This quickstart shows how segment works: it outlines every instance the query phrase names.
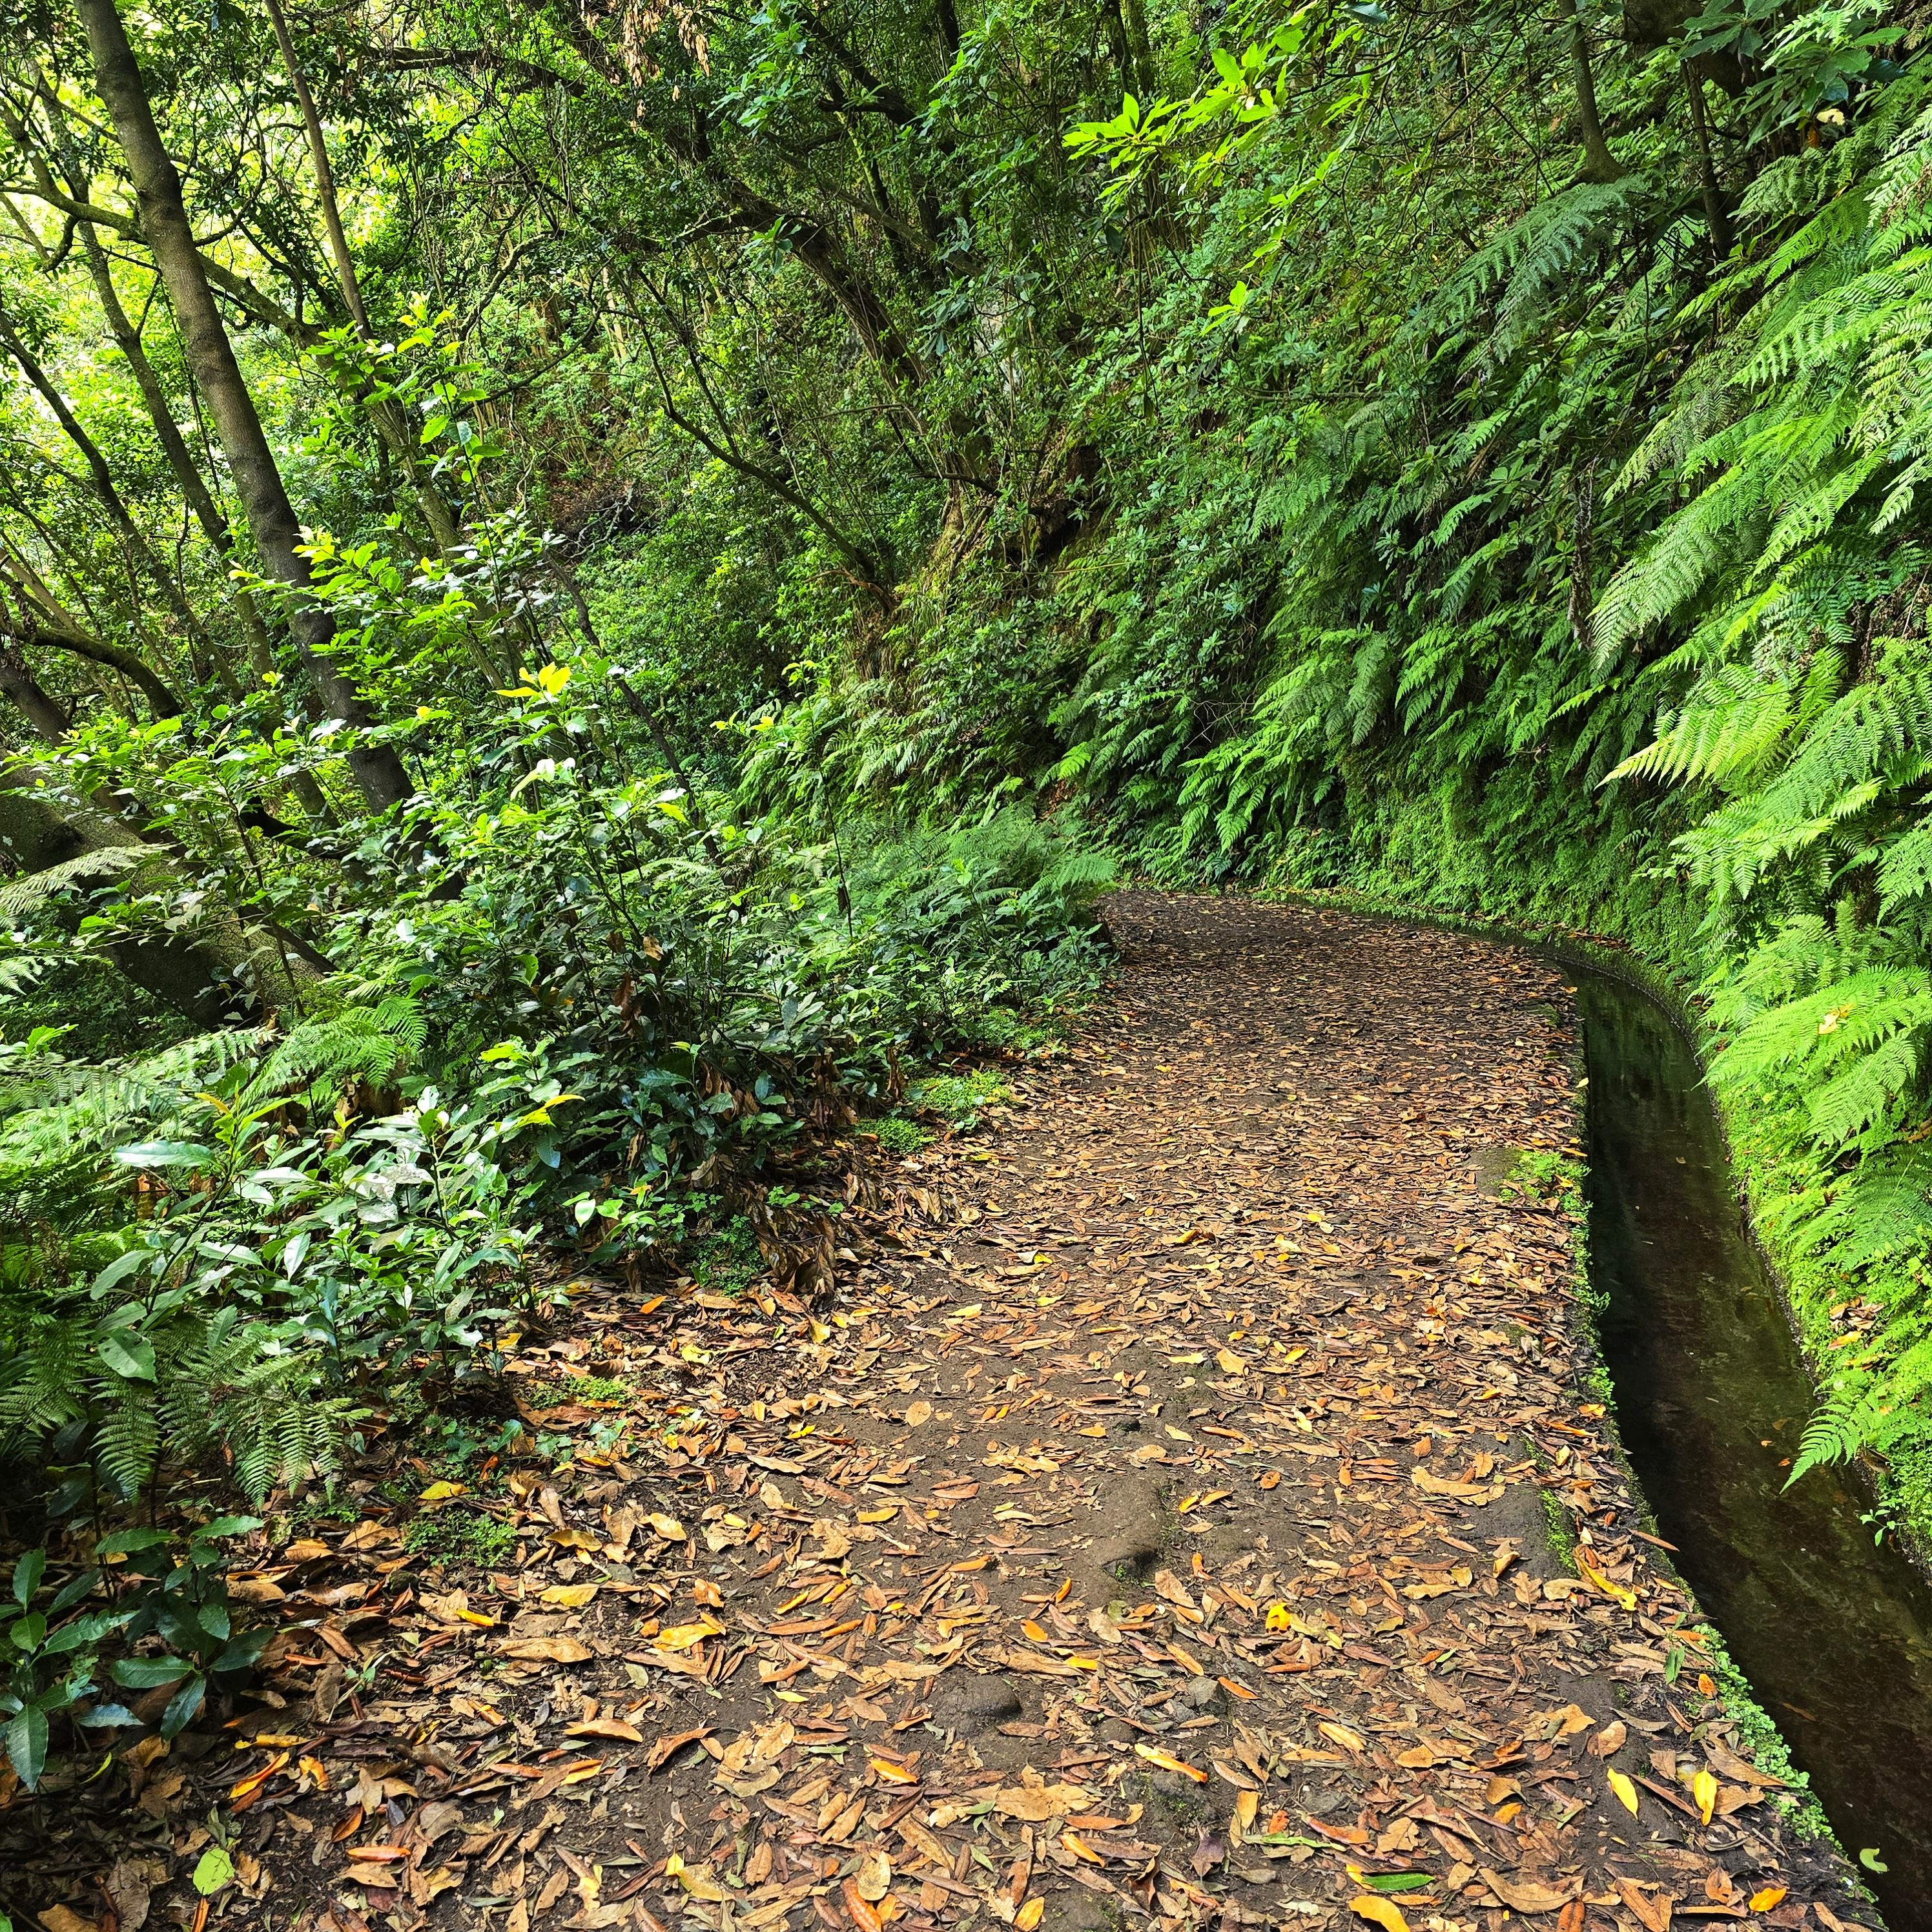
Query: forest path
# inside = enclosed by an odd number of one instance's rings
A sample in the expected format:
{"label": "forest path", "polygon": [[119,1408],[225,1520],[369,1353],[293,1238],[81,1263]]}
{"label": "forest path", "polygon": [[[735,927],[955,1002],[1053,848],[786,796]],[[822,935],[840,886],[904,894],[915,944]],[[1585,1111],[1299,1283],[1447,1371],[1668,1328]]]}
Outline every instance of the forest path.
{"label": "forest path", "polygon": [[[1583,1372],[1590,1358],[1560,1187],[1502,1186],[1520,1151],[1573,1147],[1575,1039],[1560,974],[1528,956],[1480,940],[1305,909],[1132,892],[1109,902],[1124,971],[1070,1055],[1028,1076],[1022,1101],[982,1136],[907,1164],[905,1188],[973,1187],[950,1226],[875,1218],[817,1340],[715,1296],[645,1309],[614,1294],[547,1364],[634,1378],[650,1426],[552,1480],[517,1479],[522,1566],[460,1592],[422,1577],[355,1646],[397,1659],[352,1708],[328,1685],[305,1753],[331,1779],[242,1824],[258,1902],[298,1924],[742,1928],[1169,1924],[1503,1928],[1663,1932],[1676,1912],[1836,1930],[1851,1906],[1836,1856],[1795,1836],[1676,1628],[1687,1601],[1650,1545]],[[608,1413],[557,1401],[544,1426],[582,1434]],[[398,1622],[419,1632],[412,1661],[396,1652]]]}

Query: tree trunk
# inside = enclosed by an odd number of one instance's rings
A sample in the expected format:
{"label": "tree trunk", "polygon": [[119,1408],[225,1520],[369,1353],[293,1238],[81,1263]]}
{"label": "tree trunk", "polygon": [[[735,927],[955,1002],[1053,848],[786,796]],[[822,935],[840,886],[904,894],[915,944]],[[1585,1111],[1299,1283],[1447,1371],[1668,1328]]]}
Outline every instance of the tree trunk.
{"label": "tree trunk", "polygon": [[[212,548],[226,561],[232,556],[233,536],[171,413],[166,392],[113,284],[110,263],[92,224],[77,223],[80,238],[104,317],[140,392],[155,434],[188,506]],[[237,586],[234,594],[250,665],[259,674],[274,669],[272,647],[259,610],[247,590]]]}
{"label": "tree trunk", "polygon": [[[302,988],[312,976],[269,936],[222,914],[181,933],[128,940],[104,948],[106,955],[127,976],[203,1027],[231,1023],[238,1010],[270,1013],[301,1010]],[[21,873],[36,873],[92,852],[131,852],[132,862],[118,868],[135,890],[179,895],[188,887],[169,860],[110,814],[59,800],[35,782],[34,770],[17,762],[0,762],[0,850]]]}
{"label": "tree trunk", "polygon": [[204,627],[178,581],[140,528],[122,496],[106,459],[66,400],[20,337],[4,308],[0,308],[0,342],[47,404],[59,425],[82,459],[97,494],[140,567],[154,581],[188,639],[192,657],[198,648],[232,694],[240,694],[231,668]]}
{"label": "tree trunk", "polygon": [[[266,0],[268,14],[302,118],[328,250],[345,307],[358,333],[368,343],[376,340],[346,237],[325,131],[304,76],[279,0]],[[452,554],[463,540],[460,522],[429,472],[406,416],[391,399],[364,400],[378,432],[406,470],[437,548],[445,556]]]}
{"label": "tree trunk", "polygon": [[1573,14],[1573,60],[1585,162],[1583,179],[1605,184],[1619,179],[1624,171],[1609,148],[1602,127],[1594,80],[1589,36],[1580,0],[1576,0]]}
{"label": "tree trunk", "polygon": [[[266,570],[290,590],[290,632],[331,715],[350,727],[366,730],[374,722],[359,694],[326,653],[333,632],[332,619],[310,598],[310,571],[299,550],[301,530],[215,303],[184,208],[180,177],[158,134],[140,70],[114,0],[76,0],[91,48],[97,88],[125,155],[140,208],[142,235],[160,270],[178,326],[190,370],[214,420],[234,486]],[[350,766],[368,802],[379,812],[406,801],[414,789],[400,758],[391,746],[365,742],[349,753]]]}
{"label": "tree trunk", "polygon": [[1702,80],[1688,64],[1681,69],[1696,142],[1702,196],[1714,253],[1720,266],[1732,253],[1733,236],[1723,190],[1717,176],[1711,146]]}
{"label": "tree trunk", "polygon": [[[104,316],[136,380],[159,442],[186,501],[210,545],[225,562],[233,557],[233,536],[226,518],[215,502],[171,412],[166,393],[113,284],[110,263],[92,224],[76,224]],[[271,675],[276,670],[271,642],[255,600],[246,588],[237,584],[232,592],[249,663],[258,676]],[[334,824],[334,814],[313,773],[299,770],[291,776],[292,788],[305,812],[319,824]],[[298,683],[298,694],[310,724],[319,723],[324,715],[315,693],[304,683]]]}
{"label": "tree trunk", "polygon": [[0,690],[12,700],[37,733],[50,743],[59,743],[71,728],[71,720],[60,704],[34,679],[20,650],[10,642],[0,642]]}
{"label": "tree trunk", "polygon": [[[15,634],[19,640],[63,650],[119,672],[144,694],[154,717],[158,721],[182,715],[184,707],[172,688],[134,652],[95,634],[62,604],[26,562],[12,547],[0,542],[0,579],[10,584],[20,602],[24,623]],[[0,619],[14,628],[0,606]]]}

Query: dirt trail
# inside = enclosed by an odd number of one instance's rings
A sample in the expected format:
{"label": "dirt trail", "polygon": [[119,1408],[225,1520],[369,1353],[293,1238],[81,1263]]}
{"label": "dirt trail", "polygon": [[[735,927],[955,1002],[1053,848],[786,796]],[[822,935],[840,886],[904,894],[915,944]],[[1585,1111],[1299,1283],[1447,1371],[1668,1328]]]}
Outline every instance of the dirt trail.
{"label": "dirt trail", "polygon": [[[262,1718],[259,1750],[220,1754],[221,1790],[270,1766],[234,1821],[242,1876],[216,1916],[317,1927],[814,1928],[988,1925],[1346,1925],[1665,1932],[1672,1912],[1835,1930],[1858,1912],[1836,1856],[1796,1838],[1677,1628],[1687,1602],[1647,1540],[1589,1386],[1569,1218],[1556,1189],[1502,1186],[1520,1150],[1572,1148],[1575,1039],[1558,974],[1492,944],[1303,910],[1133,894],[1110,903],[1124,973],[1072,1055],[1029,1076],[1022,1103],[986,1135],[909,1164],[904,1186],[970,1190],[965,1224],[856,1226],[836,1304],[812,1334],[745,1304],[610,1299],[542,1366],[636,1382],[632,1432],[601,1457],[588,1432],[618,1411],[557,1402],[545,1425],[584,1442],[569,1474],[514,1476],[521,1557],[495,1574],[427,1571],[379,1516],[262,1573],[308,1628],[280,1645],[287,1708]],[[156,1761],[173,1818],[210,1770]]]}

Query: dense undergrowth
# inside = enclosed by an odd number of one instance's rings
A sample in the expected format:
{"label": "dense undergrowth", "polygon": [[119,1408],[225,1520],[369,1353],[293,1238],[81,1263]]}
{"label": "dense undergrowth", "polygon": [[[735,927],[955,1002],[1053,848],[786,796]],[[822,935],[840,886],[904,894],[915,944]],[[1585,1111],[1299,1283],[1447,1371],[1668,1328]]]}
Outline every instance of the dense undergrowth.
{"label": "dense undergrowth", "polygon": [[[752,12],[415,0],[382,16],[60,0],[0,26],[0,1424],[15,1460],[48,1472],[8,1528],[87,1547],[194,1480],[245,1498],[326,1481],[364,1408],[455,1387],[583,1270],[770,1268],[810,1283],[831,1220],[808,1151],[866,1120],[888,1158],[976,1114],[998,1075],[1103,968],[1088,908],[1119,862],[1160,878],[1330,888],[1614,935],[1702,992],[1760,1216],[1790,1270],[1826,1391],[1800,1461],[1869,1452],[1909,1474],[1894,1498],[1932,1521],[1932,947],[1924,472],[1931,457],[1932,69],[1920,10],[1868,0],[1162,5],[1134,0],[785,0]],[[167,1540],[110,1555],[154,1574],[22,1615],[193,1690],[236,1668],[204,1561]],[[7,1708],[16,1767],[45,1753],[47,1714],[104,1708],[86,1669],[26,1646]]]}

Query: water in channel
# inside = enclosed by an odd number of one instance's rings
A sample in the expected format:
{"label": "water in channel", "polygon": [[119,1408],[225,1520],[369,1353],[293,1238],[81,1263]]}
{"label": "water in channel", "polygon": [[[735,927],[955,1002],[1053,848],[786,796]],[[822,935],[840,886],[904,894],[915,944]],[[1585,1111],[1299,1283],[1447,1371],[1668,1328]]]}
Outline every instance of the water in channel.
{"label": "water in channel", "polygon": [[1622,1435],[1661,1534],[1678,1548],[1675,1560],[1788,1742],[1850,1855],[1870,1848],[1889,1871],[1865,1874],[1892,1932],[1932,1932],[1932,1599],[1903,1556],[1874,1544],[1858,1490],[1835,1469],[1815,1470],[1788,1491],[1783,1486],[1811,1403],[1810,1385],[1774,1291],[1744,1232],[1721,1139],[1695,1057],[1664,1012],[1636,989],[1565,964],[1576,986],[1586,1050],[1592,1270],[1610,1300],[1601,1329]]}

